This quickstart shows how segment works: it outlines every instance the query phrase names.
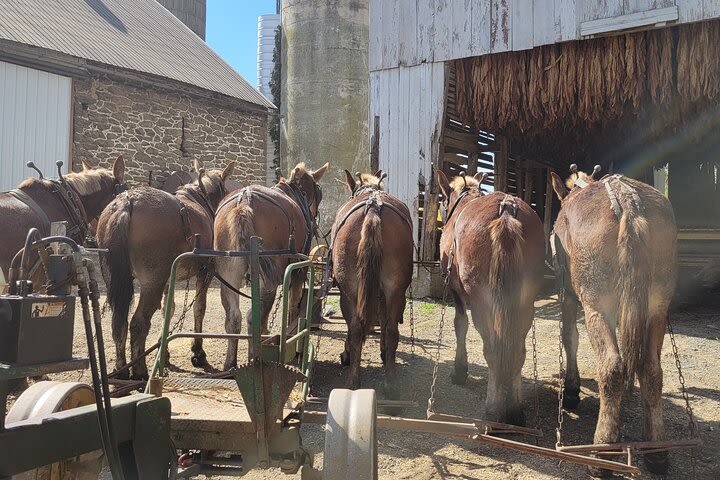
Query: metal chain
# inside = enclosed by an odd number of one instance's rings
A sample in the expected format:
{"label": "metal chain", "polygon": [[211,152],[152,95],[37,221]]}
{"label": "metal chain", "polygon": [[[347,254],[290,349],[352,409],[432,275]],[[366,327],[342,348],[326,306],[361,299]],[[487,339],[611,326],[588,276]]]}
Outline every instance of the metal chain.
{"label": "metal chain", "polygon": [[533,382],[534,396],[535,418],[535,428],[539,429],[540,422],[539,411],[539,391],[538,368],[537,355],[536,332],[536,322],[534,316],[533,317],[531,332],[532,358],[533,364]]}
{"label": "metal chain", "polygon": [[[673,355],[675,360],[675,364],[678,372],[678,377],[681,388],[682,396],[685,402],[685,408],[689,423],[688,427],[690,438],[698,438],[697,426],[687,390],[686,391],[685,380],[683,373],[679,354],[672,326],[669,317],[667,323],[667,328],[670,337]],[[696,478],[696,449],[692,449],[690,454],[692,474],[692,478]]]}
{"label": "metal chain", "polygon": [[276,302],[275,305],[268,327],[268,331],[272,331],[275,325],[276,319],[280,304],[281,304],[283,296],[283,290],[281,287],[280,292],[280,293]]}
{"label": "metal chain", "polygon": [[414,316],[414,296],[413,291],[412,280],[409,287],[409,300],[410,316],[409,320],[410,332],[410,337],[411,344],[410,353],[414,355],[415,351],[415,339]]}
{"label": "metal chain", "polygon": [[563,350],[562,331],[562,317],[558,321],[559,331],[558,341],[559,351],[558,357],[559,363],[558,399],[558,407],[557,420],[558,426],[556,430],[556,447],[562,446],[562,433],[564,417],[563,407],[565,374]]}
{"label": "metal chain", "polygon": [[690,436],[694,438],[697,436],[697,428],[692,408],[686,388],[684,375],[683,375],[681,363],[679,354],[675,339],[674,332],[671,324],[668,318],[667,327],[671,342],[672,349],[678,374],[679,384],[680,382],[682,396],[685,402],[685,408],[688,418],[689,423],[688,426],[690,432]]}
{"label": "metal chain", "polygon": [[189,290],[189,278],[186,282],[184,297],[183,308],[181,313],[178,318],[174,324],[170,329],[170,334],[174,333],[175,331],[179,329],[182,331],[184,328],[184,322],[186,315],[188,311],[192,306],[197,298],[198,294],[196,290],[196,294],[191,303],[188,306]]}
{"label": "metal chain", "polygon": [[444,320],[446,308],[446,302],[449,285],[449,274],[445,276],[444,285],[444,289],[440,311],[440,317],[437,340],[436,339],[437,345],[433,369],[432,380],[430,392],[430,397],[428,400],[427,414],[434,413],[434,404],[438,372],[444,325]]}

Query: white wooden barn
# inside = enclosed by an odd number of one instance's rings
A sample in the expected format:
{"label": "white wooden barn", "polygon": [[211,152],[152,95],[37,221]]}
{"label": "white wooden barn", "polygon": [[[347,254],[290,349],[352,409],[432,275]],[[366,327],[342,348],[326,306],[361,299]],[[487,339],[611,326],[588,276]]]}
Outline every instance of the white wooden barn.
{"label": "white wooden barn", "polygon": [[[370,108],[371,162],[388,173],[387,190],[415,208],[422,260],[435,260],[437,193],[434,176],[438,168],[455,175],[461,170],[495,170],[494,188],[522,195],[534,205],[549,229],[557,209],[547,188],[548,169],[565,173],[570,160],[587,165],[601,163],[606,171],[624,169],[620,158],[641,156],[629,133],[648,111],[675,104],[692,105],[697,116],[709,106],[717,106],[720,95],[720,63],[716,62],[719,34],[720,0],[370,0]],[[720,222],[705,218],[687,223],[693,239],[718,245]],[[664,176],[652,173],[668,161],[657,154],[630,173],[665,189]],[[673,131],[693,121],[689,113],[673,119]],[[596,146],[600,138],[608,146],[622,145],[628,147],[611,153]],[[695,74],[695,66],[710,62],[700,79],[687,77]],[[720,211],[715,162],[714,196],[710,201]],[[656,131],[653,140],[667,138],[669,130]],[[682,63],[689,49],[696,64]],[[703,155],[716,151],[714,142]]]}

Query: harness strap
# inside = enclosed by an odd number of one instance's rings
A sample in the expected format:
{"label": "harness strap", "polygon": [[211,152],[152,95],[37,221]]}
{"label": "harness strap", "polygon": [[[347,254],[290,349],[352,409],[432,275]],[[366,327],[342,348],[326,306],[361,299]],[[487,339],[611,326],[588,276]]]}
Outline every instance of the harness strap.
{"label": "harness strap", "polygon": [[72,237],[76,232],[84,244],[86,239],[90,239],[89,229],[87,223],[87,216],[82,202],[74,189],[63,180],[49,179],[54,187],[50,189],[58,195],[66,211],[70,217],[71,223],[68,229],[68,236]]}
{"label": "harness strap", "polygon": [[46,236],[50,234],[50,222],[49,218],[42,208],[25,192],[19,189],[14,189],[7,192],[9,194],[25,204],[40,218],[42,224],[40,230],[43,236]]}
{"label": "harness strap", "polygon": [[251,296],[244,293],[240,290],[232,285],[215,270],[214,270],[213,274],[216,279],[223,285],[235,293],[247,299],[252,299]]}
{"label": "harness strap", "polygon": [[176,191],[176,195],[182,195],[200,205],[204,208],[210,217],[214,220],[215,216],[215,212],[209,202],[205,195],[199,194],[191,190],[183,190]]}
{"label": "harness strap", "polygon": [[499,211],[498,216],[502,216],[506,209],[510,208],[513,217],[517,217],[518,206],[515,199],[512,195],[506,194],[502,201],[500,202],[499,207]]}
{"label": "harness strap", "polygon": [[[247,198],[247,205],[251,204],[252,195],[256,195],[270,202],[279,208],[286,218],[292,234],[295,234],[295,227],[289,215],[278,201],[271,196],[261,191],[252,189],[252,186],[248,186],[225,199],[217,208],[216,213],[230,203],[234,202],[237,204],[241,203],[246,196]],[[312,240],[313,228],[313,221],[306,199],[298,187],[289,183],[285,183],[291,187],[292,197],[280,189],[277,189],[287,196],[297,204],[303,214],[306,225],[306,238],[303,253],[308,254]]]}

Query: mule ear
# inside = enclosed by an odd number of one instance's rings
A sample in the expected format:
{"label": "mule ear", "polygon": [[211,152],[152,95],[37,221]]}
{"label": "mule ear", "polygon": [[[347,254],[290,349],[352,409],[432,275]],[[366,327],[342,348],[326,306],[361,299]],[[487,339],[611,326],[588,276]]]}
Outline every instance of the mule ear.
{"label": "mule ear", "polygon": [[226,180],[233,173],[236,163],[237,162],[233,161],[226,166],[221,175],[223,180]]}
{"label": "mule ear", "polygon": [[320,180],[324,175],[327,171],[330,164],[326,162],[323,166],[316,170],[311,174],[313,178],[316,183],[320,181]]}
{"label": "mule ear", "polygon": [[117,159],[114,161],[112,169],[113,177],[120,183],[124,183],[125,179],[124,180],[125,170],[125,162],[123,156],[119,155]]}
{"label": "mule ear", "polygon": [[380,178],[382,175],[383,171],[380,169],[376,171],[373,175],[378,178]]}
{"label": "mule ear", "polygon": [[200,170],[202,170],[202,166],[200,162],[196,159],[194,161],[194,168],[196,173],[199,174]]}
{"label": "mule ear", "polygon": [[478,172],[472,177],[476,180],[481,184],[487,179],[488,175],[488,173],[486,172]]}
{"label": "mule ear", "polygon": [[550,172],[552,185],[553,189],[560,200],[563,200],[567,195],[569,193],[567,188],[560,177],[554,172]]}
{"label": "mule ear", "polygon": [[355,190],[357,185],[351,173],[346,168],[344,171],[345,176],[345,180],[344,184],[347,186],[350,191],[351,195]]}
{"label": "mule ear", "polygon": [[93,169],[92,165],[86,160],[85,159],[81,159],[83,170],[89,170]]}
{"label": "mule ear", "polygon": [[449,196],[452,192],[452,187],[451,189],[450,183],[446,175],[442,171],[438,171],[437,176],[438,184],[440,189],[442,193],[445,198],[449,198]]}

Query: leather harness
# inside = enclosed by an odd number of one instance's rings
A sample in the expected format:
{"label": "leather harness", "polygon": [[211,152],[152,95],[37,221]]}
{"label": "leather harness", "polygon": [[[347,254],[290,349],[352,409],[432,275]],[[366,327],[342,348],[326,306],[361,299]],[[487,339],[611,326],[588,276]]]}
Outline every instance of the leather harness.
{"label": "leather harness", "polygon": [[[90,232],[87,215],[83,204],[79,195],[71,185],[62,178],[60,179],[43,179],[50,182],[50,192],[57,195],[59,199],[69,217],[70,223],[65,234],[72,238],[78,239],[85,245],[94,245],[95,241]],[[12,196],[26,205],[39,217],[42,224],[40,229],[43,235],[50,235],[50,220],[46,213],[27,193],[20,189],[14,189],[7,192]],[[127,185],[116,180],[114,185],[113,198],[127,189]]]}
{"label": "leather harness", "polygon": [[367,194],[368,198],[363,201],[357,203],[350,208],[341,219],[334,230],[332,236],[326,259],[324,277],[325,281],[321,289],[320,297],[325,296],[330,289],[332,281],[331,278],[333,264],[332,255],[336,237],[340,231],[352,214],[364,207],[366,215],[371,208],[377,208],[380,212],[385,205],[406,222],[411,232],[413,229],[411,221],[404,212],[390,203],[382,201],[381,194],[389,195],[380,189],[379,185],[369,184],[365,184],[354,191],[352,195],[351,200],[363,195]]}
{"label": "leather harness", "polygon": [[[576,302],[579,300],[569,281],[568,255],[553,227],[549,240],[551,252],[552,265],[555,275],[556,288],[558,292],[558,299],[560,302],[564,301],[566,295],[570,295]],[[643,209],[642,203],[636,189],[626,181],[624,176],[620,174],[604,176],[599,182],[603,183],[610,201],[610,206],[618,222],[622,218],[623,209],[618,199],[618,193],[629,194],[639,211]],[[581,189],[586,187],[589,183],[578,177],[574,183],[573,190],[577,188]]]}

